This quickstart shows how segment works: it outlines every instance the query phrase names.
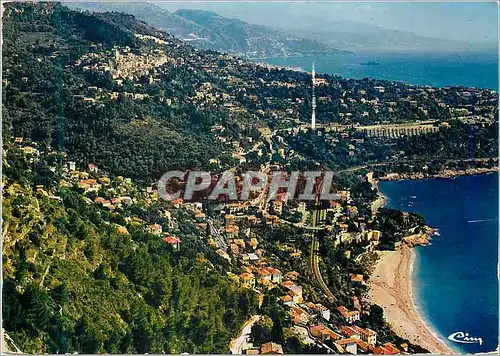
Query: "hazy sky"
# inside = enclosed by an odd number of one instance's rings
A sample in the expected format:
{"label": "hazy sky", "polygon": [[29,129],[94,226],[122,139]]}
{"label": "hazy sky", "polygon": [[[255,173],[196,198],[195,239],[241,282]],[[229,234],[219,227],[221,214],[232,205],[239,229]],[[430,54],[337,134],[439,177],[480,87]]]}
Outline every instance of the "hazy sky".
{"label": "hazy sky", "polygon": [[313,3],[309,2],[293,3],[276,2],[272,3],[256,2],[153,2],[172,11],[183,8],[211,10],[224,16],[238,18],[249,23],[260,24],[288,29],[301,28],[304,24],[311,28],[321,29],[329,21],[341,21],[346,20],[367,23],[389,29],[410,31],[418,35],[432,37],[475,42],[480,41],[496,41],[498,31],[498,6],[495,2],[473,3],[452,3],[448,2],[420,3],[403,2],[399,3],[377,2],[359,2]]}

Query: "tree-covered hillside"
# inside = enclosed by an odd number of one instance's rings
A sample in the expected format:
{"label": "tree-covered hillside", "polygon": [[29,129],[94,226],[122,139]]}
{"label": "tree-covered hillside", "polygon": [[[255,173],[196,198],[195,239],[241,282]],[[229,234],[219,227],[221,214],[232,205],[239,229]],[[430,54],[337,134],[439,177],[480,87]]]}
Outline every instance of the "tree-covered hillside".
{"label": "tree-covered hillside", "polygon": [[[218,263],[217,256],[205,248],[200,239],[202,232],[195,225],[194,216],[182,210],[173,211],[173,219],[183,223],[168,230],[181,240],[182,248],[177,251],[146,229],[149,224],[166,222],[158,214],[166,206],[141,203],[112,212],[84,198],[79,188],[60,188],[56,197],[43,190],[33,191],[31,164],[20,151],[11,147],[4,158],[3,199],[3,327],[21,350],[27,353],[133,353],[226,353],[228,343],[244,322],[258,308],[254,291],[239,288],[227,278]],[[112,183],[115,187],[121,180]]]}
{"label": "tree-covered hillside", "polygon": [[[134,19],[129,14],[89,14],[70,10],[58,4],[5,4],[3,59],[4,82],[3,133],[5,142],[13,136],[26,138],[68,152],[82,167],[94,161],[113,173],[144,180],[151,180],[169,169],[184,167],[196,167],[207,163],[210,158],[221,154],[221,149],[208,127],[224,118],[225,114],[215,109],[198,107],[190,100],[193,84],[208,79],[194,69],[173,67],[161,75],[161,79],[147,88],[126,80],[119,86],[108,72],[94,73],[75,65],[85,53],[92,59],[111,51],[115,45],[128,46],[132,52],[142,53],[150,50],[148,43],[137,38],[136,33],[147,35],[157,34],[168,41],[166,56],[193,56],[194,50]],[[100,104],[84,98],[92,98],[99,95],[103,98]],[[109,95],[113,92],[118,93],[114,101]],[[134,99],[142,94],[146,99]]]}
{"label": "tree-covered hillside", "polygon": [[134,15],[138,19],[143,21],[156,28],[164,30],[187,42],[199,48],[208,49],[250,57],[274,57],[331,53],[339,51],[331,47],[289,32],[278,30],[270,27],[251,24],[235,19],[224,17],[212,12],[197,10],[180,10],[173,13],[161,7],[151,3],[130,2],[126,3],[97,2],[88,2],[84,3],[66,3],[70,8],[87,10],[95,12],[121,12]]}

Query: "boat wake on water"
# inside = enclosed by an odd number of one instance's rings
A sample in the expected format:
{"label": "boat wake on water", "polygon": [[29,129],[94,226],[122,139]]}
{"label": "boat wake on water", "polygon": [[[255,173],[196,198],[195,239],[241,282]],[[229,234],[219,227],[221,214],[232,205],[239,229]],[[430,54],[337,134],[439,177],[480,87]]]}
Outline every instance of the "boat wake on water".
{"label": "boat wake on water", "polygon": [[493,218],[495,219],[488,219],[472,220],[468,220],[468,223],[479,223],[483,222],[498,221],[498,218]]}

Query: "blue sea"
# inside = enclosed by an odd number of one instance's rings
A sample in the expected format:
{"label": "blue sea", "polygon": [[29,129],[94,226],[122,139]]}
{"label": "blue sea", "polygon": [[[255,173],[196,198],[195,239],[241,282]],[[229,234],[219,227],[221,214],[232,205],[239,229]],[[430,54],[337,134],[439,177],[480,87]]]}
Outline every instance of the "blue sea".
{"label": "blue sea", "polygon": [[[498,195],[498,173],[484,175],[461,177],[449,179],[407,180],[380,183],[380,189],[388,199],[387,206],[405,211],[416,212],[424,216],[428,225],[439,229],[440,235],[433,238],[430,246],[416,248],[417,255],[413,275],[413,287],[416,305],[420,313],[439,336],[452,348],[458,352],[467,353],[490,352],[498,347],[498,287],[497,271],[498,251]],[[472,337],[482,338],[483,345],[458,343],[447,339],[449,335],[459,331],[467,333]]]}
{"label": "blue sea", "polygon": [[[327,73],[355,79],[372,78],[403,82],[418,85],[428,85],[437,87],[452,86],[459,86],[474,87],[498,90],[498,52],[469,52],[467,53],[354,53],[321,55],[315,56],[280,58],[270,58],[258,61],[281,66],[299,67],[310,72],[314,60],[317,73]],[[365,65],[370,62],[376,62],[378,65]]]}

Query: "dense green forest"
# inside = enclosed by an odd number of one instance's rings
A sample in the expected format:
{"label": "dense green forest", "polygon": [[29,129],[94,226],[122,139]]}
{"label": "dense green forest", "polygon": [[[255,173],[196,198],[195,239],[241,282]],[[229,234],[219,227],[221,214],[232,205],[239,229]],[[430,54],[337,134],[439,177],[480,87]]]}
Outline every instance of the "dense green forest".
{"label": "dense green forest", "polygon": [[[182,226],[175,233],[181,240],[184,248],[177,252],[164,243],[161,238],[147,233],[142,226],[126,222],[124,217],[156,218],[158,206],[144,207],[137,211],[125,211],[119,215],[88,205],[77,190],[61,188],[59,192],[62,201],[32,192],[30,165],[22,155],[11,155],[4,163],[4,187],[3,212],[4,228],[3,251],[4,285],[3,294],[3,326],[13,340],[27,353],[160,353],[196,352],[201,353],[226,353],[228,342],[257,307],[256,296],[252,291],[240,289],[229,280],[213,256],[199,240],[200,233],[194,225],[194,218],[187,214],[182,214]],[[127,227],[128,233],[120,233],[115,224]]]}

